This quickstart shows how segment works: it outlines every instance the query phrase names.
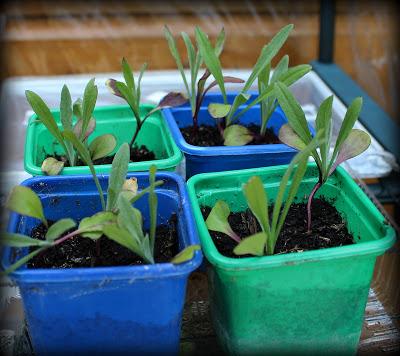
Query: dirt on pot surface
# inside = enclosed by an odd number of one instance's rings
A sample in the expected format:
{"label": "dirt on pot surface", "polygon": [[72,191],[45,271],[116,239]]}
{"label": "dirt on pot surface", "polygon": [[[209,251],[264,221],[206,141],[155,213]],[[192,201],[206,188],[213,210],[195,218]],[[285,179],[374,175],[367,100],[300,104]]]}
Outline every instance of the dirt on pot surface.
{"label": "dirt on pot surface", "polygon": [[[148,149],[144,144],[139,147],[135,146],[130,149],[130,162],[134,162],[151,161],[156,159],[156,156],[154,152]],[[107,156],[93,161],[94,165],[98,165],[111,164],[114,158],[115,154],[113,155]],[[46,158],[52,157],[60,161],[65,161],[65,167],[69,167],[69,163],[65,156],[54,154],[56,155],[46,155]],[[87,166],[82,160],[78,159],[76,166]]]}
{"label": "dirt on pot surface", "polygon": [[[330,203],[323,199],[314,199],[312,206],[312,230],[311,234],[307,234],[307,219],[306,204],[292,204],[276,244],[274,254],[290,253],[307,251],[353,244],[354,243],[352,235],[348,231],[345,222],[335,208]],[[242,238],[246,237],[261,230],[257,220],[248,208],[245,212],[231,213],[228,219],[233,230]],[[210,234],[216,247],[221,254],[228,257],[237,258],[249,257],[250,255],[237,256],[232,252],[237,243],[228,236],[222,233],[210,231]],[[204,219],[206,219],[211,209],[208,207],[201,208]],[[272,207],[268,211],[272,213]]]}
{"label": "dirt on pot surface", "polygon": [[[27,263],[28,268],[68,268],[91,267],[121,266],[146,264],[140,257],[126,248],[111,240],[104,236],[99,239],[99,254],[97,254],[96,247],[96,242],[90,239],[79,236],[76,236],[54,247],[49,248],[36,256]],[[160,263],[169,262],[179,251],[177,227],[177,219],[176,215],[172,215],[167,225],[162,225],[158,226],[156,231],[155,252],[155,259],[156,263]],[[42,223],[32,230],[31,237],[37,239],[44,240],[47,229]],[[34,247],[29,250],[33,251]]]}
{"label": "dirt on pot surface", "polygon": [[[220,134],[218,129],[216,126],[206,125],[200,125],[198,128],[197,133],[193,126],[189,126],[184,128],[179,128],[186,142],[192,145],[204,147],[223,146],[224,141]],[[281,143],[277,136],[274,134],[273,130],[267,128],[266,133],[263,137],[259,135],[260,129],[260,125],[251,124],[246,126],[254,135],[254,139],[246,145],[255,145],[272,144],[276,144]]]}

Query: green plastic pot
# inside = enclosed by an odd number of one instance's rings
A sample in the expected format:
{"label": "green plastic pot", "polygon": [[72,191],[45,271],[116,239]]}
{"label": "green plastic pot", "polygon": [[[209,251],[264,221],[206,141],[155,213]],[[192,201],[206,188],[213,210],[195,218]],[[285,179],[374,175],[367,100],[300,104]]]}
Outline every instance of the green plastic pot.
{"label": "green plastic pot", "polygon": [[[162,118],[160,113],[156,112],[147,119],[138,136],[136,142],[139,146],[145,144],[147,148],[153,151],[157,158],[156,160],[130,163],[128,167],[128,171],[147,171],[151,165],[156,165],[159,170],[163,170],[174,171],[183,158],[182,154],[174,142],[167,126]],[[44,125],[37,120],[37,116],[33,115],[29,120],[28,125],[25,146],[24,163],[25,171],[33,175],[43,175],[41,169],[41,165],[47,154],[65,154],[62,148],[48,131]],[[129,106],[125,105],[115,105],[95,108],[93,116],[96,118],[96,129],[90,137],[89,141],[100,135],[108,133],[113,134],[117,139],[117,146],[114,153],[125,142],[130,142],[136,126],[136,121]],[[76,167],[66,167],[62,170],[61,175],[74,175],[91,174],[88,166],[78,166]],[[97,173],[109,173],[111,168],[111,164],[95,165]],[[141,105],[140,109],[143,116],[155,106],[150,105]],[[51,110],[60,127],[60,110]]]}
{"label": "green plastic pot", "polygon": [[[204,254],[209,262],[208,271],[211,310],[215,329],[222,347],[230,354],[294,354],[325,354],[329,353],[352,354],[356,352],[362,327],[363,319],[376,257],[392,246],[395,240],[395,233],[375,206],[344,170],[339,168],[317,194],[330,200],[346,221],[356,243],[352,245],[297,253],[236,259],[226,257],[220,254],[213,243],[200,211],[200,206],[213,206],[218,199],[222,199],[228,203],[232,211],[243,211],[248,208],[240,187],[252,176],[257,175],[261,177],[270,199],[275,199],[280,181],[286,169],[287,165],[256,169],[202,174],[192,177],[188,182],[189,194],[199,231]],[[314,164],[310,164],[297,195],[297,201],[304,201],[315,183],[318,173]]]}

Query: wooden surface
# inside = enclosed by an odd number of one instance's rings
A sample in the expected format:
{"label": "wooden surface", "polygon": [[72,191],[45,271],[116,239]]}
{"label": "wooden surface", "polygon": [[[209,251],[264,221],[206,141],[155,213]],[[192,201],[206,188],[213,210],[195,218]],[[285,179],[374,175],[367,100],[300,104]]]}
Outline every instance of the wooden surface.
{"label": "wooden surface", "polygon": [[[136,69],[146,60],[150,69],[174,69],[174,63],[168,51],[162,32],[164,24],[168,24],[175,34],[185,30],[193,36],[194,25],[200,25],[213,39],[222,25],[226,28],[227,42],[221,59],[225,68],[238,68],[251,67],[255,62],[261,48],[279,28],[290,22],[295,24],[295,30],[282,51],[290,55],[292,64],[306,63],[318,57],[319,1],[205,1],[85,1],[45,1],[16,1],[8,2],[4,9],[3,62],[2,77],[29,75],[47,75],[120,71],[120,59],[125,55]],[[398,7],[394,1],[377,1],[338,1],[335,36],[335,61],[369,93],[390,114],[395,117],[398,112],[399,75],[397,62]],[[181,42],[178,47],[183,50],[184,46]]]}

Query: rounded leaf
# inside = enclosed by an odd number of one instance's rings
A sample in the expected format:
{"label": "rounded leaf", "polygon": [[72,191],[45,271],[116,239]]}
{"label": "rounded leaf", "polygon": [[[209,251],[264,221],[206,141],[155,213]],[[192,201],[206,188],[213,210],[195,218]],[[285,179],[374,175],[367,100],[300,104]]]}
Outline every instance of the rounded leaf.
{"label": "rounded leaf", "polygon": [[208,107],[208,111],[213,118],[222,118],[226,117],[229,113],[231,108],[231,105],[227,104],[215,103],[211,103]]}
{"label": "rounded leaf", "polygon": [[287,145],[300,151],[304,149],[307,146],[297,133],[293,130],[289,124],[285,124],[283,125],[282,125],[279,131],[279,135],[278,136],[280,141]]}
{"label": "rounded leaf", "polygon": [[115,136],[111,134],[106,134],[97,137],[90,143],[89,148],[92,160],[94,160],[105,157],[111,153],[115,148],[117,143]]}
{"label": "rounded leaf", "polygon": [[52,241],[56,239],[62,235],[67,231],[71,229],[76,226],[76,224],[74,220],[69,218],[65,218],[58,221],[49,227],[45,237],[47,241]]}
{"label": "rounded leaf", "polygon": [[58,160],[52,157],[47,157],[43,162],[41,167],[41,171],[47,175],[54,176],[52,175],[57,175],[61,172],[64,167],[64,162]]}
{"label": "rounded leaf", "polygon": [[253,140],[254,137],[252,133],[246,127],[239,125],[229,125],[224,131],[223,138],[224,136],[224,145],[227,146],[240,146],[245,145]]}

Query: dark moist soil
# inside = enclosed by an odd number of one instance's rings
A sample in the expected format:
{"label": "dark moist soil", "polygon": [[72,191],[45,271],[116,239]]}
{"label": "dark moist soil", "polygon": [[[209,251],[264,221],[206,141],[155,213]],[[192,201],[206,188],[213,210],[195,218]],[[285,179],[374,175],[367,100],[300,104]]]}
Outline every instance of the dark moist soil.
{"label": "dark moist soil", "polygon": [[[68,268],[91,267],[123,266],[130,265],[139,265],[146,264],[140,257],[126,248],[111,240],[104,236],[99,239],[100,255],[96,255],[96,242],[88,238],[76,236],[54,247],[49,248],[36,256],[27,263],[28,268]],[[155,252],[155,261],[158,263],[169,262],[179,251],[177,229],[177,218],[174,214],[167,225],[162,225],[158,226],[156,231]],[[32,230],[31,237],[38,239],[43,240],[47,229],[42,223]]]}
{"label": "dark moist soil", "polygon": [[[320,199],[314,199],[312,206],[312,230],[311,234],[307,234],[307,221],[306,204],[292,204],[283,227],[276,244],[274,254],[290,253],[307,251],[353,244],[353,238],[348,231],[345,223],[335,208],[327,201]],[[244,212],[232,213],[229,215],[228,220],[233,230],[242,238],[246,237],[257,232],[261,231],[260,227],[256,219],[249,209]],[[233,258],[238,258],[249,257],[250,255],[237,256],[232,252],[237,243],[228,236],[222,233],[211,231],[209,232],[218,250],[222,255]],[[211,211],[210,207],[203,207],[202,213],[205,220]],[[272,208],[268,211],[272,212]]]}
{"label": "dark moist soil", "polygon": [[[156,159],[154,152],[149,150],[144,144],[139,147],[135,146],[130,150],[130,162],[134,162],[151,161]],[[93,161],[94,165],[111,164],[113,160],[115,155],[104,157]],[[60,161],[65,161],[65,167],[69,167],[69,163],[65,156],[55,155],[47,155],[46,158],[50,157],[54,157],[56,159]],[[87,166],[84,162],[79,159],[77,162],[76,166]]]}
{"label": "dark moist soil", "polygon": [[[219,146],[223,146],[223,139],[220,134],[218,129],[216,126],[206,125],[199,125],[197,132],[195,130],[193,126],[182,128],[180,130],[184,138],[188,143],[192,145],[204,147]],[[267,128],[266,133],[263,137],[259,135],[260,129],[260,125],[251,124],[246,126],[254,135],[254,139],[246,145],[279,144],[280,142],[278,138],[274,133],[273,130]]]}

